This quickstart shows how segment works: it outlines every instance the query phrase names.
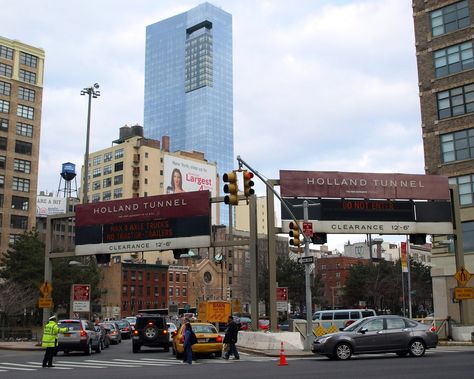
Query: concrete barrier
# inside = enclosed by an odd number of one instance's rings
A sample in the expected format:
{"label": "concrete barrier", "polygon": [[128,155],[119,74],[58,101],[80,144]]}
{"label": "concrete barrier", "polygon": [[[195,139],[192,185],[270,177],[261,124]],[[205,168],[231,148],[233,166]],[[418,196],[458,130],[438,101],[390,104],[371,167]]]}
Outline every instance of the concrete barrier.
{"label": "concrete barrier", "polygon": [[470,334],[474,332],[474,326],[452,326],[452,337],[454,341],[471,341],[472,335]]}
{"label": "concrete barrier", "polygon": [[283,342],[285,351],[301,351],[304,347],[304,343],[300,333],[298,332],[281,332],[277,333],[265,332],[239,331],[237,346],[254,350],[279,350],[281,346],[281,342]]}

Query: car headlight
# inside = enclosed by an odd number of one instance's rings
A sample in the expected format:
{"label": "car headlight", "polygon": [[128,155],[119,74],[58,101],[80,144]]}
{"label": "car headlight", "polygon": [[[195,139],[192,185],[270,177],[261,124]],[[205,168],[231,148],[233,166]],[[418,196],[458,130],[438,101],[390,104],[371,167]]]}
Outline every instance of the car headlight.
{"label": "car headlight", "polygon": [[321,337],[316,340],[315,339],[315,343],[325,344],[324,343],[331,337],[327,336],[329,337]]}

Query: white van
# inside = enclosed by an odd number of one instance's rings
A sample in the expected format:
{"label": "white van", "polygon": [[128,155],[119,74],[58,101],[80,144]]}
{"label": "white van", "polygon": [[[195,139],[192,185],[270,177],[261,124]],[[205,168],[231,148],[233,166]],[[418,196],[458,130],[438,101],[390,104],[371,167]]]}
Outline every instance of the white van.
{"label": "white van", "polygon": [[371,309],[341,309],[339,310],[328,310],[316,311],[313,315],[313,321],[315,333],[317,335],[321,335],[341,330],[355,321],[365,317],[375,316],[376,314],[375,310]]}

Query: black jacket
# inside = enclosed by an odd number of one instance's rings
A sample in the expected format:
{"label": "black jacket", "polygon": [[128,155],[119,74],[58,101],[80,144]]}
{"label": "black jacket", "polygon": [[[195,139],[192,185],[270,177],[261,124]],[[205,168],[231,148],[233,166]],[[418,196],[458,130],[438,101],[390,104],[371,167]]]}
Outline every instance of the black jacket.
{"label": "black jacket", "polygon": [[238,338],[238,334],[239,328],[235,321],[233,321],[228,324],[224,338],[224,343],[236,343]]}

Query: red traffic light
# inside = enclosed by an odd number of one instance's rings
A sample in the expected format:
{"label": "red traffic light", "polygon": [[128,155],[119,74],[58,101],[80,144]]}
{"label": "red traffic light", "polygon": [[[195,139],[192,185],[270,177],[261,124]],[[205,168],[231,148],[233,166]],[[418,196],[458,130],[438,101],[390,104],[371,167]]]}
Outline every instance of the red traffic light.
{"label": "red traffic light", "polygon": [[251,180],[254,176],[254,174],[253,173],[246,170],[243,171],[244,189],[244,193],[246,197],[248,197],[254,194],[255,192],[253,188],[252,187],[254,186],[254,182]]}

